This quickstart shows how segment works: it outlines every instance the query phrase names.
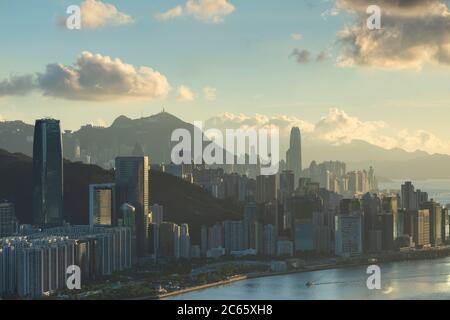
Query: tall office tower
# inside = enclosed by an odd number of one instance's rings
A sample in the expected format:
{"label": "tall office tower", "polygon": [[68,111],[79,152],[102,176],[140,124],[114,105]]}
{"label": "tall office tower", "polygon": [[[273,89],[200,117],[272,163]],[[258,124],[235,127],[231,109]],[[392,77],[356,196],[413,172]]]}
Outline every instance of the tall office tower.
{"label": "tall office tower", "polygon": [[[149,203],[149,182],[148,177],[149,163],[148,156],[142,157],[117,157],[115,161],[116,171],[115,183],[116,187],[116,199],[118,204],[129,203],[136,209],[136,230],[137,252],[137,257],[142,257],[147,254],[148,240],[148,225]],[[113,221],[113,225],[118,222]]]}
{"label": "tall office tower", "polygon": [[159,257],[172,259],[177,257],[177,246],[175,242],[178,239],[177,234],[178,230],[178,226],[174,223],[170,222],[163,222],[159,228],[159,250],[158,255]]}
{"label": "tall office tower", "polygon": [[262,175],[257,177],[256,184],[256,203],[263,203],[275,201],[277,200],[277,189],[278,191],[277,182],[277,175]]}
{"label": "tall office tower", "polygon": [[[378,215],[383,211],[381,210],[382,204],[381,199],[375,194],[366,193],[362,196],[361,203],[364,214],[363,225],[363,234],[364,252],[377,252],[381,251],[382,247],[382,235],[381,226],[378,222]],[[353,210],[349,210],[350,215]],[[340,203],[344,204],[345,202]]]}
{"label": "tall office tower", "polygon": [[299,127],[294,127],[291,129],[290,140],[290,147],[286,154],[287,168],[293,172],[295,177],[294,179],[295,183],[295,188],[298,183],[298,179],[300,178],[302,171],[302,165],[301,142],[301,135]]}
{"label": "tall office tower", "polygon": [[178,259],[180,258],[181,250],[180,243],[181,245],[181,228],[179,225],[175,225],[174,234],[174,255],[176,259]]}
{"label": "tall office tower", "polygon": [[295,189],[294,190],[295,182],[295,176],[293,172],[288,170],[286,170],[280,173],[279,182],[279,199],[281,204],[285,207],[287,203],[287,199],[292,195]]}
{"label": "tall office tower", "polygon": [[314,215],[323,210],[323,201],[318,195],[310,195],[308,196],[297,196],[290,198],[289,209],[291,216],[291,235],[294,245],[294,249],[296,252],[303,251],[310,251],[314,250],[314,223],[313,219]]}
{"label": "tall office tower", "polygon": [[152,215],[152,219],[153,223],[160,224],[164,221],[163,212],[163,206],[158,204],[153,204],[155,205],[151,205],[150,208]]}
{"label": "tall office tower", "polygon": [[89,187],[89,225],[93,226],[94,225],[112,226],[115,219],[116,214],[115,205],[116,207],[115,196],[115,184],[90,184]]}
{"label": "tall office tower", "polygon": [[429,201],[428,198],[428,193],[426,192],[422,192],[419,188],[418,190],[417,188],[416,193],[418,204],[419,209],[422,205],[424,203]]}
{"label": "tall office tower", "polygon": [[430,214],[429,210],[426,209],[422,210],[417,210],[416,215],[414,219],[414,229],[415,227],[414,236],[414,241],[417,247],[427,246],[431,244],[430,239],[431,229],[430,220]]}
{"label": "tall office tower", "polygon": [[360,192],[361,187],[359,183],[361,181],[357,178],[359,177],[358,172],[354,171],[348,173],[348,190],[353,194]]}
{"label": "tall office tower", "polygon": [[181,228],[180,233],[180,257],[182,258],[186,258],[186,259],[190,258],[190,249],[191,245],[189,232],[189,228],[188,224],[183,224],[179,227]]}
{"label": "tall office tower", "polygon": [[15,213],[15,209],[13,203],[5,200],[0,202],[0,238],[14,235],[17,231],[17,221]]}
{"label": "tall office tower", "polygon": [[60,124],[59,120],[49,119],[36,120],[34,131],[33,158],[33,164],[32,175],[33,181],[32,192],[33,224],[44,227],[59,226],[63,224],[63,165],[62,142]]}
{"label": "tall office tower", "polygon": [[418,210],[419,208],[417,193],[415,192],[414,187],[411,182],[408,181],[401,185],[401,198],[402,208],[406,210]]}
{"label": "tall office tower", "polygon": [[429,202],[425,202],[421,205],[421,209],[428,209],[429,213],[429,221],[430,239],[430,243],[434,246],[438,246],[442,244],[442,208],[440,204],[431,199]]}
{"label": "tall office tower", "polygon": [[442,214],[441,231],[442,241],[445,245],[446,244],[449,242],[450,238],[450,221],[449,212],[448,208],[442,208]]}
{"label": "tall office tower", "polygon": [[159,224],[155,223],[151,223],[149,226],[148,232],[149,232],[148,236],[149,240],[149,254],[152,256],[156,259],[158,258],[159,242]]}

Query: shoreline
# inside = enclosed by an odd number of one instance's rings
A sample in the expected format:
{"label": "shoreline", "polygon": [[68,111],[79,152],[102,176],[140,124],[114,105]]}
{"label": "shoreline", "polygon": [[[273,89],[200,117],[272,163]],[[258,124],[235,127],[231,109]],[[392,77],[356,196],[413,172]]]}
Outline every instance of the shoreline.
{"label": "shoreline", "polygon": [[[270,272],[250,273],[246,275],[236,276],[229,279],[203,285],[182,289],[152,297],[151,299],[160,300],[192,292],[201,291],[206,289],[228,285],[237,282],[253,279],[269,277],[273,277],[293,274],[338,269],[372,265],[373,264],[380,264],[398,262],[402,262],[420,260],[431,260],[443,258],[450,256],[450,247],[448,247],[416,251],[411,251],[391,253],[384,256],[379,256],[375,255],[370,259],[374,259],[378,260],[374,262],[369,261],[370,258],[364,261],[357,261],[339,264],[327,264],[312,266],[308,266],[298,269],[274,272]],[[136,298],[133,300],[148,300],[149,296],[144,298]],[[432,256],[425,256],[428,254],[432,254]]]}

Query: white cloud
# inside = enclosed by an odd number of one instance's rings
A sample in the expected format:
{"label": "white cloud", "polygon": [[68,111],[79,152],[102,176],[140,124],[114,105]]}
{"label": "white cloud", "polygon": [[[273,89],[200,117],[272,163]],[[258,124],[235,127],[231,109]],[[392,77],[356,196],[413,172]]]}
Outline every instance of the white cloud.
{"label": "white cloud", "polygon": [[217,96],[217,89],[212,87],[207,86],[209,87],[203,87],[203,92],[205,100],[212,101],[216,100]]}
{"label": "white cloud", "polygon": [[93,29],[114,25],[122,25],[129,24],[133,22],[133,18],[130,16],[118,10],[114,5],[110,4],[97,0],[85,0],[80,6],[81,12],[81,16],[82,28]]}
{"label": "white cloud", "polygon": [[183,7],[179,5],[165,12],[157,14],[156,17],[157,19],[162,21],[169,20],[174,18],[179,17],[183,15]]}
{"label": "white cloud", "polygon": [[[376,1],[370,0],[336,0],[337,7],[356,16],[356,22],[352,25],[348,25],[338,33],[338,42],[342,48],[342,52],[337,61],[338,65],[344,67],[359,65],[391,69],[420,68],[426,63],[450,64],[450,12],[446,3],[441,0],[380,0]],[[381,25],[381,30],[369,30],[366,25],[367,15],[366,10],[368,6],[376,3],[382,8]]]}
{"label": "white cloud", "polygon": [[191,16],[198,20],[208,23],[218,24],[223,22],[225,17],[235,11],[235,6],[227,0],[188,0],[184,6],[177,6],[165,12],[156,15],[157,19],[162,20],[167,20],[182,16],[187,15]]}
{"label": "white cloud", "polygon": [[380,135],[380,130],[386,127],[386,123],[379,121],[363,121],[355,117],[351,117],[341,110],[332,108],[326,116],[316,123],[314,131],[314,137],[323,140],[336,144],[347,144],[355,140],[363,140],[376,145],[381,145],[389,147],[393,147],[393,142],[388,137]]}
{"label": "white cloud", "polygon": [[225,113],[209,119],[205,123],[205,128],[232,129],[250,129],[269,128],[274,126],[279,128],[282,148],[287,148],[286,144],[289,138],[291,128],[295,126],[300,128],[304,138],[310,141],[320,141],[335,145],[343,145],[360,140],[387,149],[400,148],[410,152],[420,150],[430,153],[443,153],[450,154],[450,141],[444,140],[425,130],[415,130],[397,129],[389,128],[388,124],[382,121],[365,121],[349,115],[343,111],[338,109],[330,109],[327,115],[314,124],[293,116],[279,115],[270,117],[261,115],[250,116],[242,114]]}
{"label": "white cloud", "polygon": [[291,40],[298,41],[302,40],[303,39],[303,35],[299,33],[292,33],[290,36]]}
{"label": "white cloud", "polygon": [[177,101],[181,102],[185,102],[192,101],[195,99],[195,96],[193,92],[187,87],[182,85],[183,86],[178,87],[177,91],[177,95],[176,97]]}
{"label": "white cloud", "polygon": [[107,56],[103,56],[99,54],[93,54],[89,52],[83,52],[73,66],[68,66],[60,64],[48,64],[45,72],[37,74],[37,80],[39,88],[43,91],[44,95],[67,99],[78,100],[90,100],[145,99],[163,98],[167,96],[170,86],[166,77],[160,73],[148,67],[144,67],[136,68],[132,65],[123,62],[119,59],[113,59]]}

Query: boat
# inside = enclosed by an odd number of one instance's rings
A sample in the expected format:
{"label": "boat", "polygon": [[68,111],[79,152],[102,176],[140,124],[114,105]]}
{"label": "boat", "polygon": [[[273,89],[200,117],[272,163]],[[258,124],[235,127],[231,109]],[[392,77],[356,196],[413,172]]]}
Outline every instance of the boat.
{"label": "boat", "polygon": [[305,285],[308,287],[310,287],[314,285],[314,283],[310,281],[308,281]]}

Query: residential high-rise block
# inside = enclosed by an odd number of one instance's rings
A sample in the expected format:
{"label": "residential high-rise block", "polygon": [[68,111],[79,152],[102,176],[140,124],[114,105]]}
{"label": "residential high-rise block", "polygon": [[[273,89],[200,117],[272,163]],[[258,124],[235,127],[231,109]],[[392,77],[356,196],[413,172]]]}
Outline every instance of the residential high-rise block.
{"label": "residential high-rise block", "polygon": [[16,218],[14,204],[8,201],[4,200],[5,201],[0,201],[0,238],[5,237],[11,236],[15,234],[17,230],[17,220]]}

